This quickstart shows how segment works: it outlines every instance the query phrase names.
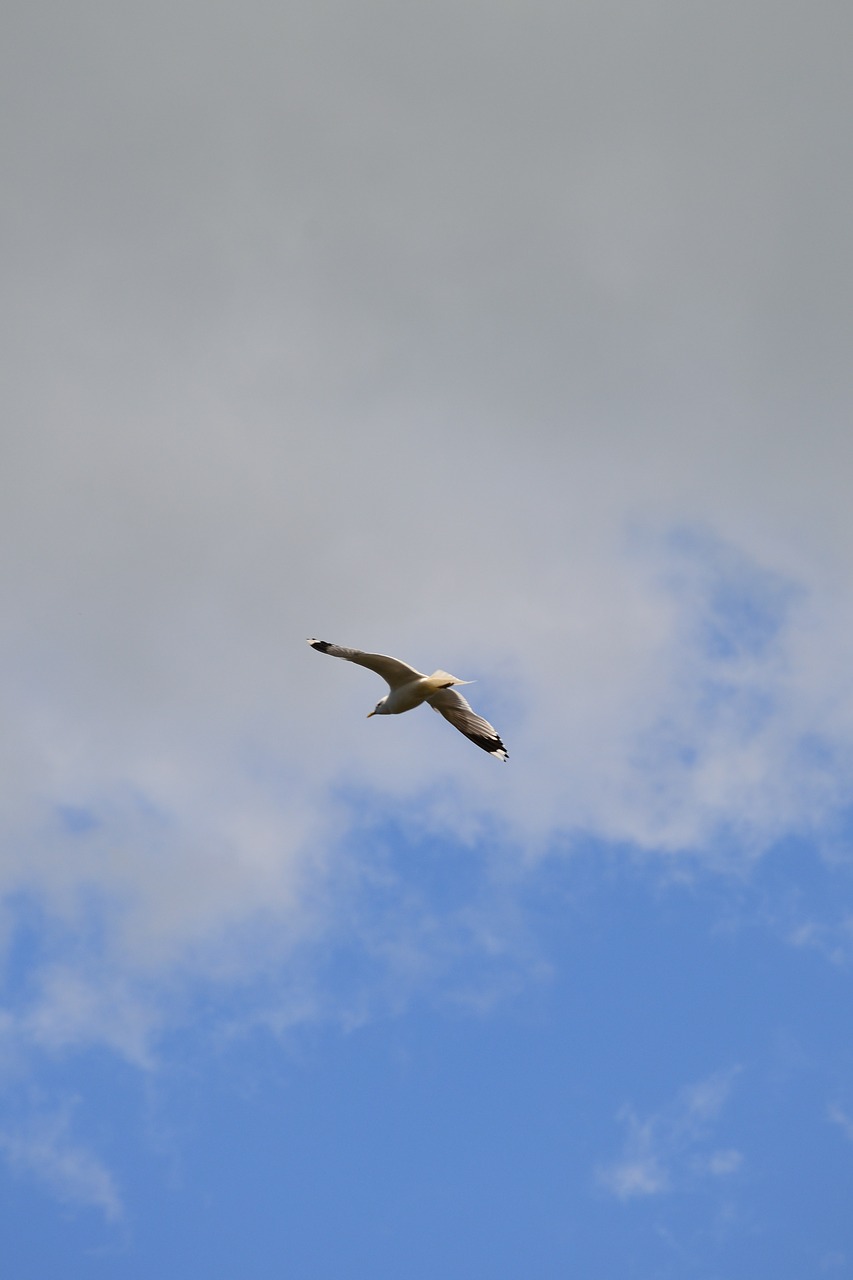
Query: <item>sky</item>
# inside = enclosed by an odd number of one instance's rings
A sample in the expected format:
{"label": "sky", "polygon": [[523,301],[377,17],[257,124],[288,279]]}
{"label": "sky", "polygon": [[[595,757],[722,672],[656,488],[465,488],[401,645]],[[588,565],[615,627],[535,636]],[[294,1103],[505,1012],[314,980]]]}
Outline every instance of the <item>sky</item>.
{"label": "sky", "polygon": [[[3,359],[0,488],[0,1257],[15,1280],[359,1276],[739,1280],[853,1276],[853,665],[851,111],[852,10],[837,0],[529,1],[153,0],[11,0],[1,41]],[[509,763],[492,760],[427,709],[366,721],[384,687],[374,674],[310,650],[309,635],[476,680],[469,697],[507,743]]]}

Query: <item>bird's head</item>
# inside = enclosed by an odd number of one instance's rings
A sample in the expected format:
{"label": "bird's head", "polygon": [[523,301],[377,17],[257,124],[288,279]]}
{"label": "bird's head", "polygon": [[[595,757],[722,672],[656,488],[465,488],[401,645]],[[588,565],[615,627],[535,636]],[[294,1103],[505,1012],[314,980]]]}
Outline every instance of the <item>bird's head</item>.
{"label": "bird's head", "polygon": [[370,718],[375,715],[380,714],[384,714],[384,706],[387,701],[388,695],[385,695],[376,705],[373,711],[368,714],[367,718]]}

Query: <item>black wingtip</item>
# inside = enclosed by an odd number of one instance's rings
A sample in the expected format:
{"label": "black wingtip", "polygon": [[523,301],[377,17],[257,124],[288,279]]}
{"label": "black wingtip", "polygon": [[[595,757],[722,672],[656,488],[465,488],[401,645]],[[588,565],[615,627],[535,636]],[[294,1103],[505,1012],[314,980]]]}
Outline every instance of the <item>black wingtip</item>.
{"label": "black wingtip", "polygon": [[473,733],[464,733],[469,740],[495,758],[504,762],[508,762],[508,753],[500,738],[496,736],[489,736]]}
{"label": "black wingtip", "polygon": [[318,651],[326,653],[332,646],[329,642],[308,638],[307,641],[311,647]]}

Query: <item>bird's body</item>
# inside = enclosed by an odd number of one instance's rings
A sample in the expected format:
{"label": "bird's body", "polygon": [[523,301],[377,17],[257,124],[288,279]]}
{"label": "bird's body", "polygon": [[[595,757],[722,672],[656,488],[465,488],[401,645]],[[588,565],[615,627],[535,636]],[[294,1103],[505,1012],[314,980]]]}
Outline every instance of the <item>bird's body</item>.
{"label": "bird's body", "polygon": [[383,655],[364,652],[313,639],[307,639],[310,646],[318,651],[364,666],[380,675],[389,684],[389,693],[381,699],[369,716],[399,714],[427,702],[470,740],[498,759],[507,760],[508,754],[498,734],[488,722],[474,713],[467,701],[454,687],[472,682],[462,680],[443,670],[438,670],[428,676],[395,658]]}

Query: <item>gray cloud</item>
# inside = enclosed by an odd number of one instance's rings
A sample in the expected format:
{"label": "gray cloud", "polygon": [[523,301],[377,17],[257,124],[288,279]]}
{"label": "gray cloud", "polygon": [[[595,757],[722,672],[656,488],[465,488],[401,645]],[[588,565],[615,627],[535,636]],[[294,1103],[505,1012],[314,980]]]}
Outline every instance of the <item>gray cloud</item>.
{"label": "gray cloud", "polygon": [[[251,921],[278,955],[322,933],[335,892],[334,864],[360,787],[436,830],[501,831],[528,851],[573,830],[671,852],[712,849],[722,827],[750,857],[783,832],[829,826],[850,785],[853,703],[846,638],[851,620],[849,147],[849,15],[839,6],[614,4],[597,5],[149,5],[139,12],[91,5],[16,5],[3,56],[7,165],[1,571],[5,588],[2,886],[35,895],[58,925],[38,1008],[78,1012],[81,1029],[107,1023],[129,988],[84,997],[91,960],[61,941],[95,897],[109,925],[99,944],[133,985],[173,965],[232,974],[252,964]],[[368,675],[321,664],[302,644],[306,634],[382,649],[480,681],[477,706],[502,729],[513,759],[503,775],[426,713],[389,725],[363,722],[378,693]],[[151,1012],[131,1005],[124,1052],[141,1057]],[[60,815],[89,815],[75,832]]]}

